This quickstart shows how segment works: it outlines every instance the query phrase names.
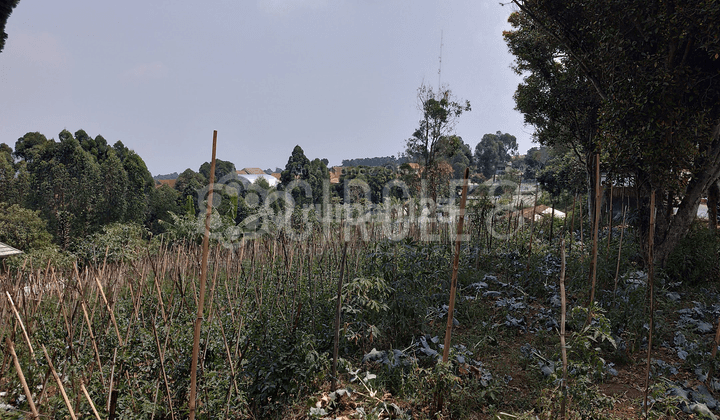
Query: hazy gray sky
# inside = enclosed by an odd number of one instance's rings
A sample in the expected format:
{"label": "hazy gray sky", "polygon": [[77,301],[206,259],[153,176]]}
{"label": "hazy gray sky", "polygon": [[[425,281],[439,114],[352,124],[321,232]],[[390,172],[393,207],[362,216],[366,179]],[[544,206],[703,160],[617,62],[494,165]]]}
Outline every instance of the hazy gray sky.
{"label": "hazy gray sky", "polygon": [[512,59],[501,36],[512,8],[493,0],[221,0],[203,2],[136,0],[117,2],[90,0],[45,1],[22,0],[9,18],[6,30],[9,36],[0,60],[0,141],[13,145],[25,132],[38,131],[54,139],[63,128],[73,132],[83,128],[91,137],[100,134],[111,144],[118,140],[141,155],[154,175],[197,168],[211,157],[212,130],[218,130],[218,158],[234,162],[237,167],[284,167],[295,144],[301,145],[309,159],[326,157],[335,166],[343,159],[397,155],[418,124],[416,90],[423,82],[437,88],[441,32],[443,37],[441,81],[459,98],[470,100],[473,110],[461,117],[456,131],[473,149],[484,133],[507,132],[517,136],[521,153],[531,146],[531,128],[523,125],[522,115],[514,110],[513,93],[521,79],[510,70]]}

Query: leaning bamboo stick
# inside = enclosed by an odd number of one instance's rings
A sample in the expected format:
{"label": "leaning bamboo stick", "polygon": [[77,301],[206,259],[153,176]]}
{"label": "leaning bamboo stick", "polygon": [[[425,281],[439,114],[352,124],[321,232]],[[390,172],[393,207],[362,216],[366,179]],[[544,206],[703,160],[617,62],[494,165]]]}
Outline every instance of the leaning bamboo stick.
{"label": "leaning bamboo stick", "polygon": [[165,386],[168,398],[168,400],[171,416],[173,420],[175,419],[173,406],[172,401],[172,394],[169,387],[169,384],[164,363],[164,351],[162,351],[154,322],[151,323],[157,348],[163,376]]}
{"label": "leaning bamboo stick", "polygon": [[615,294],[617,289],[619,277],[620,266],[623,241],[625,227],[626,217],[626,208],[623,208],[623,220],[620,229],[621,230],[618,248],[618,252],[616,270],[614,281],[614,287],[613,294]]}
{"label": "leaning bamboo stick", "polygon": [[443,352],[443,362],[446,363],[448,362],[452,331],[456,291],[457,287],[457,280],[459,264],[459,259],[461,248],[461,243],[468,187],[469,168],[466,168],[463,182],[459,218],[455,243],[455,253],[452,268],[451,286],[450,290],[449,307],[447,315],[448,319],[446,329]]}
{"label": "leaning bamboo stick", "polygon": [[102,420],[98,412],[97,411],[95,406],[89,394],[84,385],[84,384],[81,383],[81,389],[87,400],[95,416],[98,420]]}
{"label": "leaning bamboo stick", "polygon": [[101,361],[96,339],[93,332],[91,323],[88,314],[85,303],[81,300],[81,305],[86,323],[87,323],[88,329],[96,359],[101,376],[102,383],[104,390],[106,387],[105,380],[102,368],[102,363]]}
{"label": "leaning bamboo stick", "polygon": [[23,322],[10,294],[6,290],[6,295],[10,303],[14,313],[20,325],[26,342],[29,348],[32,359],[35,361],[35,356],[33,348],[26,330]]}
{"label": "leaning bamboo stick", "polygon": [[107,299],[102,286],[97,276],[95,280],[98,286],[100,293],[108,311],[110,315],[118,340],[120,346],[123,347],[123,340],[118,327],[117,322],[114,315],[114,312],[110,306]]}
{"label": "leaning bamboo stick", "polygon": [[68,409],[70,415],[73,420],[78,420],[75,414],[72,406],[66,393],[65,389],[59,376],[53,365],[51,360],[44,345],[42,345],[43,351],[46,359],[62,395]]}
{"label": "leaning bamboo stick", "polygon": [[24,375],[12,342],[7,337],[7,344],[13,359],[14,364],[15,368],[20,380],[29,405],[33,414],[33,418],[38,418],[39,414],[35,405],[33,401],[32,394],[29,389]]}

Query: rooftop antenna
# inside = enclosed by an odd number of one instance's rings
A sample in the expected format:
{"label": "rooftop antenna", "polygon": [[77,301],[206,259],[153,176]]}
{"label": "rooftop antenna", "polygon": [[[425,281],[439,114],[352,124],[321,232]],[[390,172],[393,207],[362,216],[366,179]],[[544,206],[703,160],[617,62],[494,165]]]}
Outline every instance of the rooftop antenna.
{"label": "rooftop antenna", "polygon": [[438,79],[438,89],[440,92],[441,88],[441,79],[442,59],[443,37],[443,32],[441,29],[441,38],[440,53],[439,60]]}

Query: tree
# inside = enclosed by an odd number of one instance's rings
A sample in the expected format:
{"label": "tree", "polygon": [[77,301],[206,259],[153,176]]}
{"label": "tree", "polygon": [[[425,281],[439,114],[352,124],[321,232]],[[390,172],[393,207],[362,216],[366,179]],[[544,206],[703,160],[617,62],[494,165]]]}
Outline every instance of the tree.
{"label": "tree", "polygon": [[98,212],[101,199],[100,186],[100,168],[93,156],[84,150],[70,132],[63,130],[59,135],[59,142],[48,140],[39,133],[28,133],[15,144],[16,156],[25,159],[29,176],[29,186],[28,203],[32,209],[37,210],[48,220],[50,229],[54,234],[56,240],[66,249],[74,238],[84,236],[98,228]]}
{"label": "tree", "polygon": [[439,149],[439,160],[443,160],[449,164],[453,169],[454,178],[459,179],[463,178],[465,169],[471,165],[472,159],[472,152],[469,145],[465,144],[460,136],[453,135],[451,136],[443,137],[439,142],[438,151]]}
{"label": "tree", "polygon": [[39,211],[34,211],[23,208],[16,204],[8,205],[5,203],[0,203],[0,241],[8,244],[23,251],[42,248],[49,246],[52,238],[46,228],[46,223],[40,216]]}
{"label": "tree", "polygon": [[127,205],[129,181],[127,173],[124,168],[122,163],[114,150],[111,148],[106,151],[107,157],[101,162],[100,169],[102,176],[100,185],[101,191],[101,201],[99,213],[99,224],[103,225],[112,223],[125,221],[128,206]]}
{"label": "tree", "polygon": [[152,234],[158,234],[165,231],[164,223],[171,221],[170,213],[179,214],[182,212],[182,206],[178,203],[182,195],[176,190],[167,185],[162,185],[152,190],[149,199],[149,215],[146,223]]}
{"label": "tree", "polygon": [[[462,114],[471,110],[470,102],[466,100],[464,103],[455,98],[447,87],[440,87],[436,93],[430,87],[423,84],[418,90],[418,108],[422,114],[422,118],[419,122],[419,126],[414,132],[411,138],[406,141],[406,154],[412,159],[428,169],[434,166],[441,151],[440,143],[443,138],[453,135],[457,121]],[[421,176],[426,179],[428,171],[423,171]]]}
{"label": "tree", "polygon": [[126,196],[127,207],[125,221],[141,223],[144,222],[148,214],[149,197],[154,187],[154,181],[144,161],[138,154],[124,146],[123,142],[119,141],[112,146],[120,160],[121,160],[128,179],[127,198]]}
{"label": "tree", "polygon": [[495,174],[497,166],[507,163],[512,155],[516,154],[518,149],[517,141],[515,136],[498,131],[494,134],[485,134],[481,140],[476,146],[475,151],[475,164],[479,171],[487,178],[491,177]]}
{"label": "tree", "polygon": [[19,0],[0,0],[0,52],[2,52],[6,40],[8,36],[5,32],[5,28],[7,21],[13,10],[19,2]]}
{"label": "tree", "polygon": [[[599,123],[598,116],[601,100],[579,66],[569,59],[556,39],[543,32],[522,14],[514,14],[508,19],[516,30],[503,33],[511,52],[517,57],[513,68],[517,74],[525,76],[523,82],[519,85],[515,94],[516,109],[524,114],[525,123],[535,127],[534,137],[541,145],[571,150],[576,161],[585,168],[586,186],[582,189],[591,191],[595,184],[594,155],[599,151],[598,142]],[[588,207],[591,220],[595,207],[595,194],[588,194]]]}
{"label": "tree", "polygon": [[[577,79],[592,89],[598,101],[597,136],[608,169],[616,173],[628,172],[634,177],[641,196],[641,215],[649,214],[647,197],[655,190],[658,197],[655,249],[656,261],[664,264],[669,254],[689,229],[703,193],[720,178],[720,105],[720,40],[717,36],[720,19],[720,3],[695,1],[683,3],[634,0],[623,2],[622,7],[610,1],[513,0],[523,15],[516,23],[532,38],[533,32],[551,40],[562,55],[556,60],[577,72]],[[647,234],[647,223],[643,223],[643,232]]]}
{"label": "tree", "polygon": [[[214,181],[217,182],[227,175],[237,173],[234,163],[227,161],[216,159],[215,172],[214,177]],[[210,178],[210,172],[211,162],[204,162],[200,167],[197,172],[204,176],[208,181]]]}
{"label": "tree", "polygon": [[199,211],[198,202],[198,190],[206,186],[208,182],[206,178],[201,174],[194,172],[192,169],[188,168],[179,175],[177,179],[174,187],[179,193],[178,204],[181,206],[185,206],[189,197],[192,201],[192,205],[194,214]]}
{"label": "tree", "polygon": [[523,160],[524,168],[524,173],[523,175],[525,179],[536,179],[539,174],[551,158],[548,148],[544,146],[534,147],[528,149]]}
{"label": "tree", "polygon": [[[289,184],[296,180],[302,180],[307,181],[310,174],[310,160],[306,157],[302,148],[297,144],[293,150],[284,169],[281,173],[280,181],[284,189],[288,188]],[[301,188],[295,188],[291,191],[289,191],[292,195],[296,205],[300,205],[311,204],[316,197],[307,197],[307,192]]]}
{"label": "tree", "polygon": [[39,160],[49,160],[54,152],[55,142],[47,139],[44,135],[38,132],[29,132],[17,140],[15,147],[14,157],[26,161],[29,165]]}
{"label": "tree", "polygon": [[12,149],[3,142],[0,146],[0,202],[8,202],[14,194],[15,182],[15,166],[12,157]]}
{"label": "tree", "polygon": [[99,135],[94,139],[89,136],[85,131],[81,129],[75,132],[75,137],[83,148],[83,149],[87,151],[97,159],[99,163],[103,162],[107,156],[108,152],[111,148],[103,137]]}
{"label": "tree", "polygon": [[[338,184],[335,184],[335,190],[338,196],[344,200],[346,197],[346,188],[347,190],[347,198],[350,198],[351,202],[357,202],[363,198],[370,202],[377,204],[382,203],[384,189],[387,184],[396,178],[395,172],[391,169],[383,167],[358,166],[356,167],[348,168],[343,171]],[[366,183],[369,188],[369,197],[357,187],[349,187],[348,185],[351,180],[358,180]],[[397,195],[398,191],[396,190],[390,192],[399,198],[403,195]]]}

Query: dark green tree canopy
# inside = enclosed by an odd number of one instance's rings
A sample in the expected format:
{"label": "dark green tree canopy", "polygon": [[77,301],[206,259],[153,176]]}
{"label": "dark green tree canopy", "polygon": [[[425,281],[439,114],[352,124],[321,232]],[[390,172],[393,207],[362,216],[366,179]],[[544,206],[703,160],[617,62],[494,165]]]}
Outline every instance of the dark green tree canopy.
{"label": "dark green tree canopy", "polygon": [[[297,144],[289,158],[284,170],[282,171],[280,180],[283,188],[287,188],[287,186],[295,180],[306,181],[310,188],[310,192],[300,188],[293,188],[292,195],[296,205],[303,205],[322,202],[323,194],[323,181],[329,181],[329,171],[324,159],[315,158],[312,162],[306,157],[302,148]],[[309,193],[312,197],[306,197]]]}
{"label": "dark green tree canopy", "polygon": [[478,170],[487,178],[492,177],[495,173],[497,166],[508,162],[511,156],[517,153],[518,147],[517,141],[515,136],[498,131],[494,134],[485,134],[479,143],[475,146],[475,164]]}
{"label": "dark green tree canopy", "polygon": [[[232,174],[236,174],[236,166],[232,162],[216,159],[214,181],[217,182],[226,176]],[[198,172],[205,177],[208,181],[210,177],[210,172],[211,162],[204,162],[199,168]]]}
{"label": "dark green tree canopy", "polygon": [[102,225],[117,222],[143,222],[147,220],[149,195],[153,192],[154,182],[142,158],[119,142],[110,148],[102,136],[98,135],[94,139],[83,130],[78,130],[75,135],[64,129],[58,136],[59,141],[49,140],[40,133],[28,133],[19,139],[12,154],[16,160],[9,169],[2,163],[8,159],[8,146],[4,147],[0,159],[0,172],[12,170],[12,179],[7,188],[0,188],[1,201],[18,204],[26,208],[40,212],[56,242],[64,247],[71,246],[76,239],[98,231]]}
{"label": "dark green tree canopy", "polygon": [[[526,66],[535,78],[536,92],[549,88],[576,89],[578,98],[587,97],[587,92],[593,92],[598,105],[596,119],[590,114],[591,108],[581,108],[577,126],[597,126],[590,132],[603,154],[603,165],[613,173],[632,176],[643,197],[647,198],[654,189],[660,198],[656,231],[656,259],[662,263],[672,249],[687,232],[696,214],[701,195],[720,178],[720,22],[720,3],[703,1],[677,2],[661,2],[638,0],[625,1],[620,8],[617,2],[603,0],[588,2],[577,0],[513,0],[521,12],[510,19],[516,30],[506,36],[520,66]],[[561,129],[572,129],[571,114],[562,112],[561,107],[530,94],[524,103],[536,107],[538,116],[545,115],[548,127],[554,124]],[[549,95],[573,101],[574,95]],[[534,54],[529,47],[533,42],[540,46]],[[646,206],[641,213],[648,214]]]}
{"label": "dark green tree canopy", "polygon": [[0,52],[2,52],[6,40],[8,36],[5,32],[6,23],[13,10],[19,2],[19,0],[0,0]]}

